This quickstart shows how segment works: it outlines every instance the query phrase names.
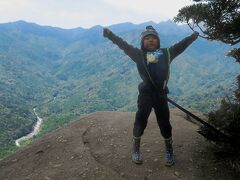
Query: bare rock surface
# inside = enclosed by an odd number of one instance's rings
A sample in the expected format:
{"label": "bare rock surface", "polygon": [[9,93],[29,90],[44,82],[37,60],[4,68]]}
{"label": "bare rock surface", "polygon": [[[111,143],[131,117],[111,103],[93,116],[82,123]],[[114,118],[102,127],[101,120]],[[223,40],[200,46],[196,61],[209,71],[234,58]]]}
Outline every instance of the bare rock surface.
{"label": "bare rock surface", "polygon": [[236,175],[231,173],[227,166],[216,159],[213,153],[209,150],[212,146],[202,136],[197,133],[197,126],[187,121],[185,114],[176,109],[171,109],[171,121],[173,128],[174,151],[176,162],[174,166],[169,168],[164,166],[164,144],[153,112],[150,116],[148,125],[142,138],[141,150],[144,161],[143,165],[135,165],[131,160],[132,131],[135,113],[127,112],[99,112],[93,113],[76,121],[74,121],[34,142],[30,145],[20,150],[15,154],[1,161],[0,162],[0,179],[3,180],[63,180],[96,179],[111,179],[115,180],[120,179],[164,180],[181,179],[191,180],[222,179],[237,179]]}

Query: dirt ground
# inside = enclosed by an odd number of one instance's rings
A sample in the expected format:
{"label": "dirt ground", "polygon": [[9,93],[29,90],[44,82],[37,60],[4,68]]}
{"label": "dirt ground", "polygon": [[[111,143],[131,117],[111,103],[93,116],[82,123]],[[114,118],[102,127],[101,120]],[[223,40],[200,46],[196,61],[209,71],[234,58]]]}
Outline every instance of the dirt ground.
{"label": "dirt ground", "polygon": [[212,145],[197,133],[197,126],[187,121],[185,114],[176,109],[171,109],[171,121],[173,128],[174,151],[176,162],[174,166],[169,168],[164,166],[164,144],[157,125],[154,113],[150,114],[149,122],[142,139],[141,150],[144,161],[143,165],[136,165],[131,162],[131,151],[132,129],[135,113],[123,112],[99,112],[93,113],[81,119],[70,123],[63,127],[53,132],[46,135],[32,144],[19,150],[16,154],[0,161],[0,180],[7,180],[71,180],[88,179],[107,180],[128,179],[135,180],[139,179],[144,180],[170,180],[174,179],[199,180],[224,180],[239,179],[240,175],[232,171],[228,164],[216,157],[212,150]]}

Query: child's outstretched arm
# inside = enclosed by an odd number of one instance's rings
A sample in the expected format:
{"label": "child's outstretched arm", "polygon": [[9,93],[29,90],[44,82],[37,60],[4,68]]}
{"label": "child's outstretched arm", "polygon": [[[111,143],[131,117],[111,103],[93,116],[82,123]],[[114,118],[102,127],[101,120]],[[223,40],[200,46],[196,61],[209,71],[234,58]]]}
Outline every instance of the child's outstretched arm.
{"label": "child's outstretched arm", "polygon": [[191,35],[185,38],[179,42],[170,47],[171,61],[177,56],[183,52],[188,46],[198,38],[199,34],[198,32],[194,31]]}
{"label": "child's outstretched arm", "polygon": [[111,31],[107,28],[103,28],[103,36],[106,37],[119,47],[121,49],[134,61],[136,62],[138,59],[138,54],[140,51],[139,49],[134,47],[131,45],[130,45],[125,41],[121,38],[116,35]]}

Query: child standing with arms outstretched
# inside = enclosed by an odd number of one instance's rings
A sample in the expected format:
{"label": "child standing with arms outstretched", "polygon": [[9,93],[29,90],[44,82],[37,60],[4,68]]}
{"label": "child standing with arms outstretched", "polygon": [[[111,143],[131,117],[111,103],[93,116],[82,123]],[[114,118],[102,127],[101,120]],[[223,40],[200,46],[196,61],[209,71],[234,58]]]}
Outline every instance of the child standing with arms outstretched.
{"label": "child standing with arms outstretched", "polygon": [[138,109],[136,113],[134,125],[133,130],[133,140],[132,157],[132,161],[137,164],[141,164],[142,160],[140,152],[140,144],[141,138],[147,125],[149,115],[150,115],[152,108],[154,109],[159,127],[165,143],[165,150],[166,166],[171,166],[174,164],[174,160],[172,142],[172,128],[169,119],[169,109],[167,99],[168,89],[167,84],[169,76],[169,68],[170,64],[174,58],[180,54],[195,40],[196,40],[199,34],[195,32],[169,48],[160,48],[160,39],[157,31],[151,26],[147,26],[145,30],[141,34],[141,49],[137,48],[130,45],[112,32],[107,28],[103,28],[103,36],[106,37],[119,47],[121,49],[135,62],[140,76],[142,80],[138,87],[139,92],[137,104],[138,104]]}

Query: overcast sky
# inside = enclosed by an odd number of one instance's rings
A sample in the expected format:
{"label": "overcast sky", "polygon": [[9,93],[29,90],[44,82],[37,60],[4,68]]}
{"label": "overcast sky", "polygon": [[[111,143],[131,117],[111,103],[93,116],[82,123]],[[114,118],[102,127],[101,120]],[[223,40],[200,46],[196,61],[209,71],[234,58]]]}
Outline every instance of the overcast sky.
{"label": "overcast sky", "polygon": [[97,25],[106,26],[125,22],[140,23],[148,21],[153,21],[157,23],[161,21],[172,19],[177,14],[179,9],[187,5],[193,4],[191,0],[0,0],[0,23],[10,22],[19,20],[23,20],[43,25],[47,25],[65,28],[72,28],[81,27],[88,28]]}

